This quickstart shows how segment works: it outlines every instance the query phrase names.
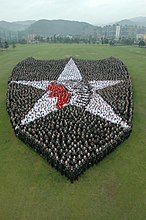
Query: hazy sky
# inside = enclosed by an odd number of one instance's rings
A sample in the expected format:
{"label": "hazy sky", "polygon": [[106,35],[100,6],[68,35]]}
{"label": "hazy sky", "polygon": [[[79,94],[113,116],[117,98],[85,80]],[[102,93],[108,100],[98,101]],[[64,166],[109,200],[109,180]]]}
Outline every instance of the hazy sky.
{"label": "hazy sky", "polygon": [[146,0],[135,0],[137,1],[131,0],[0,0],[0,20],[12,21],[27,20],[51,19],[62,19],[73,20],[84,21],[88,22],[92,24],[100,24],[109,23],[114,21],[118,21],[123,19],[141,16],[146,16]]}

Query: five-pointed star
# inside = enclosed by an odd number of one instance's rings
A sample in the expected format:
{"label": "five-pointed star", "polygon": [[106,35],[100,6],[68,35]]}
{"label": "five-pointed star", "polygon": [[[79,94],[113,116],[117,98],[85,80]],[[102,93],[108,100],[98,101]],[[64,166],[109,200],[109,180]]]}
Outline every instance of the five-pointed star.
{"label": "five-pointed star", "polygon": [[[129,127],[127,123],[123,121],[121,117],[116,114],[112,108],[100,95],[96,93],[96,91],[107,87],[115,85],[122,82],[122,80],[118,80],[114,81],[113,80],[105,81],[92,81],[88,82],[91,88],[92,92],[89,103],[85,106],[84,102],[77,101],[81,98],[79,93],[76,92],[76,85],[82,81],[82,77],[79,70],[76,65],[72,58],[71,58],[60,75],[56,83],[63,85],[72,93],[69,104],[74,105],[78,107],[83,107],[84,105],[85,110],[95,115],[97,115],[106,120],[111,122],[115,124],[118,124],[125,128]],[[35,88],[45,90],[46,92],[35,104],[32,109],[28,112],[23,120],[21,120],[21,124],[24,125],[24,124],[28,124],[36,119],[43,117],[44,117],[51,112],[54,111],[58,110],[56,107],[57,99],[59,98],[55,97],[52,97],[54,98],[49,97],[50,91],[47,91],[47,89],[48,85],[52,83],[52,81],[11,81],[11,83],[15,83],[34,87]],[[86,87],[84,91],[85,100],[88,95],[86,92]]]}

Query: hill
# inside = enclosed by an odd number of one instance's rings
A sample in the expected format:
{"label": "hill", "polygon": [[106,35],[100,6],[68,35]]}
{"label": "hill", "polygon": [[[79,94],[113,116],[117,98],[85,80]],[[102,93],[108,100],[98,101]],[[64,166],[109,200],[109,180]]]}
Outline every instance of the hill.
{"label": "hill", "polygon": [[120,25],[130,25],[134,26],[135,24],[136,23],[132,21],[127,19],[123,19],[125,20],[122,20],[118,22],[115,23],[117,24],[118,23]]}
{"label": "hill", "polygon": [[14,22],[0,21],[0,30],[3,30],[7,32],[8,31],[16,32],[19,31],[23,31],[29,27],[33,22],[36,22],[33,20],[29,20],[31,21],[22,21]]}
{"label": "hill", "polygon": [[88,23],[84,22],[73,21],[63,20],[41,20],[37,21],[31,25],[30,26],[27,30],[27,32],[31,34],[44,35],[65,35],[79,35],[81,36],[94,35],[97,28],[97,27]]}
{"label": "hill", "polygon": [[118,22],[115,22],[121,25],[129,25],[136,26],[134,25],[141,26],[146,26],[146,17],[134,17],[136,18],[126,19],[122,20]]}
{"label": "hill", "polygon": [[6,34],[10,32],[16,33],[14,32],[24,32],[27,34],[46,35],[60,35],[64,36],[68,35],[77,36],[94,36],[98,27],[85,22],[74,21],[64,20],[48,20],[42,19],[44,20],[33,21],[35,20],[22,21],[10,22],[4,21],[0,21],[0,32],[1,34],[4,33]]}
{"label": "hill", "polygon": [[24,31],[26,29],[32,24],[36,22],[35,20],[29,20],[25,21],[20,21],[12,22],[12,24],[16,24],[20,26],[20,24],[23,29],[24,27]]}
{"label": "hill", "polygon": [[145,22],[146,24],[146,17],[136,17],[129,19],[134,22]]}

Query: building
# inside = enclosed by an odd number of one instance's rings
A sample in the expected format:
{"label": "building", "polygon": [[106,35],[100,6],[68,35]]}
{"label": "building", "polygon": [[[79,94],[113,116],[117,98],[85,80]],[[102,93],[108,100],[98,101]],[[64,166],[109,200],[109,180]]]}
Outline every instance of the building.
{"label": "building", "polygon": [[119,40],[120,39],[120,35],[121,27],[120,25],[117,25],[116,28],[115,40]]}
{"label": "building", "polygon": [[134,25],[136,26],[130,25],[123,25],[115,24],[113,25],[107,25],[103,27],[102,28],[102,37],[103,39],[114,40],[118,41],[119,40],[123,38],[125,39],[132,38],[130,39],[135,39],[142,38],[144,41],[145,37],[145,34],[143,33],[146,33],[146,27],[142,26],[140,26]]}
{"label": "building", "polygon": [[138,41],[142,40],[146,42],[146,33],[144,34],[136,34],[136,40]]}

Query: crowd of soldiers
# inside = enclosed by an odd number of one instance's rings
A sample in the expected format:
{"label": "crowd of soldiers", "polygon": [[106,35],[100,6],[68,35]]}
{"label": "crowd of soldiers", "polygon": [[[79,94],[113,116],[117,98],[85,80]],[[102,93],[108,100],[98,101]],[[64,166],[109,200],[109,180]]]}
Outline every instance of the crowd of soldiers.
{"label": "crowd of soldiers", "polygon": [[16,65],[9,80],[9,86],[7,98],[7,108],[15,132],[17,136],[30,146],[43,157],[54,167],[73,182],[75,180],[88,168],[99,162],[104,157],[112,151],[130,135],[132,124],[132,102],[131,83],[127,69],[122,62],[114,58],[107,59],[100,61],[74,60],[86,82],[93,79],[104,80],[124,80],[124,89],[123,84],[115,85],[109,92],[110,87],[99,91],[99,94],[107,100],[114,110],[129,126],[127,129],[117,124],[107,121],[99,116],[94,115],[82,108],[72,105],[67,105],[57,110],[35,120],[27,124],[20,124],[26,114],[34,105],[39,98],[45,93],[43,90],[28,86],[15,83],[11,83],[11,81],[26,80],[36,81],[43,80],[57,80],[68,60],[50,61],[40,61],[30,58]]}

